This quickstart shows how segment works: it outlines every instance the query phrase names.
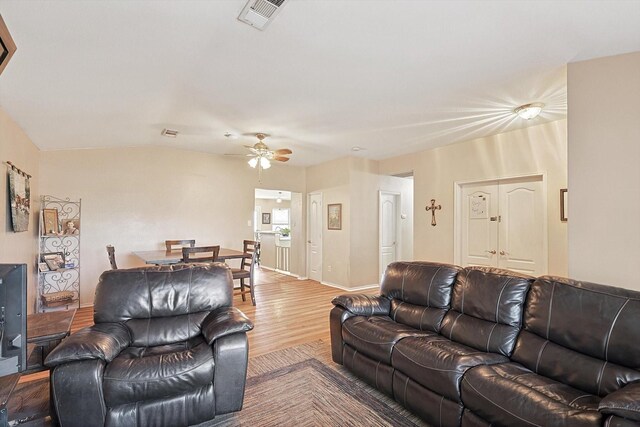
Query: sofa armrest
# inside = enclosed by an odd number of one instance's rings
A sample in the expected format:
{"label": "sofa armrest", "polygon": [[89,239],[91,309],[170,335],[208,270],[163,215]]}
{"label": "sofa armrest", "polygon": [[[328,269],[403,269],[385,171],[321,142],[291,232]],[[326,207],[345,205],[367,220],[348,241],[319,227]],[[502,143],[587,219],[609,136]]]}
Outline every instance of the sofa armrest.
{"label": "sofa armrest", "polygon": [[85,328],[64,339],[47,357],[44,364],[49,367],[53,367],[65,363],[83,360],[96,359],[100,359],[107,363],[111,362],[121,351],[129,346],[132,342],[129,330],[126,326],[120,323],[100,323]]}
{"label": "sofa armrest", "polygon": [[221,307],[210,313],[204,320],[202,326],[202,332],[209,346],[217,339],[230,334],[249,331],[253,329],[254,325],[247,316],[235,307]]}
{"label": "sofa armrest", "polygon": [[343,295],[337,296],[331,301],[335,306],[339,306],[355,315],[373,316],[378,315],[389,315],[390,311],[390,300],[383,296],[378,296],[364,295]]}
{"label": "sofa armrest", "polygon": [[640,421],[640,382],[635,382],[627,385],[603,398],[600,402],[598,408],[599,411],[606,414],[611,414],[636,421]]}

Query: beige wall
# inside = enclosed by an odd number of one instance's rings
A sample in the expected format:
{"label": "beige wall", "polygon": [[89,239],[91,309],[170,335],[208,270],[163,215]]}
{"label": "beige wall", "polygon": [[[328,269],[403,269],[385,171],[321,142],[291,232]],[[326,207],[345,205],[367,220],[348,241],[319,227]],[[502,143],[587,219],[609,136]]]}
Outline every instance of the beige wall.
{"label": "beige wall", "polygon": [[262,182],[258,183],[258,174],[241,160],[203,153],[163,148],[128,148],[124,149],[107,149],[50,151],[41,153],[42,193],[61,197],[82,198],[81,273],[81,305],[92,304],[97,280],[101,272],[109,268],[105,248],[107,244],[114,244],[119,267],[130,267],[142,264],[131,252],[163,248],[165,239],[196,239],[196,244],[219,244],[224,247],[241,249],[243,239],[252,239],[252,221],[256,188],[274,189],[304,192],[305,172],[303,168],[276,165],[262,174]]}
{"label": "beige wall", "polygon": [[[454,263],[454,183],[539,173],[546,172],[547,186],[549,260],[549,274],[567,276],[567,224],[560,222],[559,190],[566,187],[567,152],[566,119],[488,137],[477,139],[382,161],[380,163],[380,173],[387,175],[414,171],[414,259]],[[443,209],[436,212],[438,226],[430,226],[430,215],[423,209],[432,197]]]}
{"label": "beige wall", "polygon": [[28,267],[28,277],[27,302],[28,312],[32,313],[35,309],[35,298],[37,290],[37,283],[36,264],[38,250],[39,186],[39,150],[17,124],[0,108],[0,158],[3,162],[10,161],[15,165],[32,176],[30,183],[31,209],[31,218],[28,231],[15,233],[12,229],[8,194],[7,171],[0,172],[0,192],[4,205],[0,213],[0,220],[3,226],[0,232],[0,263],[26,263]]}
{"label": "beige wall", "polygon": [[640,114],[637,109],[640,98],[640,51],[635,53],[568,64],[569,159],[569,271],[572,278],[640,290],[637,267],[640,256]]}

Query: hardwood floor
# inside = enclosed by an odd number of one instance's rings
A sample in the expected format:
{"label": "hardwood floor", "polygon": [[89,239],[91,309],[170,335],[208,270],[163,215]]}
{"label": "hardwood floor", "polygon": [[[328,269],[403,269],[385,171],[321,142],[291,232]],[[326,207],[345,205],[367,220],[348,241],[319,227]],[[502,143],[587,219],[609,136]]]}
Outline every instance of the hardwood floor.
{"label": "hardwood floor", "polygon": [[[257,306],[252,305],[248,293],[244,302],[239,295],[234,296],[234,305],[246,314],[255,324],[254,330],[248,333],[250,353],[250,357],[268,353],[276,350],[319,340],[329,341],[329,313],[332,307],[331,301],[334,296],[348,292],[326,286],[312,280],[299,280],[290,276],[259,268],[257,276],[257,283],[255,291]],[[71,334],[93,323],[93,307],[85,307],[78,310],[71,327]],[[19,382],[23,383],[48,376],[47,372],[23,376]],[[367,292],[374,293],[373,289]]]}

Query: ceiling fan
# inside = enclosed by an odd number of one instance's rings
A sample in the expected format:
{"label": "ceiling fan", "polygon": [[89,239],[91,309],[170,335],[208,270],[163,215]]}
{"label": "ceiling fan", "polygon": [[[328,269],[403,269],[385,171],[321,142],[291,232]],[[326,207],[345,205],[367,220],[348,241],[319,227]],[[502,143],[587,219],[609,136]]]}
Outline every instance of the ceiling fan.
{"label": "ceiling fan", "polygon": [[255,135],[259,141],[252,146],[246,145],[244,146],[251,152],[245,156],[252,157],[248,162],[252,168],[258,168],[259,172],[262,169],[267,169],[271,167],[271,161],[287,162],[289,159],[288,155],[292,154],[291,150],[286,148],[284,149],[272,150],[262,141],[270,135],[262,133],[258,133]]}

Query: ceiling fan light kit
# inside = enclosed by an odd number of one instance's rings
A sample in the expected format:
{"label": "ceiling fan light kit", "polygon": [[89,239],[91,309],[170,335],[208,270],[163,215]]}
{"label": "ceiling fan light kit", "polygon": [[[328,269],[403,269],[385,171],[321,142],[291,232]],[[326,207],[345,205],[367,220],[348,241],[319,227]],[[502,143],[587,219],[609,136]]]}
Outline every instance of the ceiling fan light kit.
{"label": "ceiling fan light kit", "polygon": [[515,113],[520,117],[527,120],[530,120],[538,116],[541,112],[545,105],[545,104],[540,102],[531,103],[522,105],[514,109],[514,113]]}
{"label": "ceiling fan light kit", "polygon": [[292,154],[292,150],[285,148],[286,149],[271,150],[263,141],[268,135],[264,133],[258,133],[254,135],[260,140],[252,146],[245,146],[250,152],[247,156],[251,157],[248,161],[248,163],[251,168],[258,168],[259,180],[260,180],[262,170],[269,169],[272,165],[271,161],[285,162],[289,160],[288,155]]}

